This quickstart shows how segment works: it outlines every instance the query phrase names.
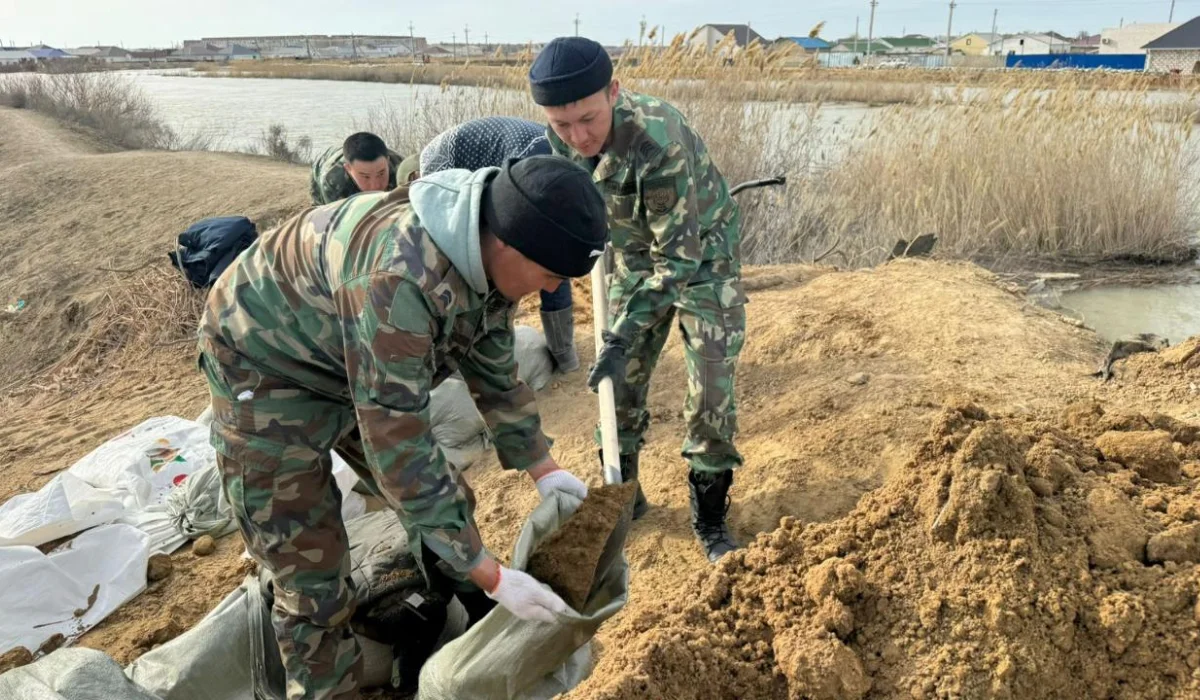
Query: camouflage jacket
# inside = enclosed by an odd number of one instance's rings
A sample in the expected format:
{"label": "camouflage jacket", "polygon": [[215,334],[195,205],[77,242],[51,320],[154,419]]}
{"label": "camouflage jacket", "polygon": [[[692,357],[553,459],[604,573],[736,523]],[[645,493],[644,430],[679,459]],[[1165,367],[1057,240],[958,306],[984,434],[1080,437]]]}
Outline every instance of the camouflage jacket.
{"label": "camouflage jacket", "polygon": [[740,280],[740,211],[729,193],[726,181],[710,158],[704,143],[674,106],[652,97],[622,90],[614,106],[611,143],[597,160],[584,158],[570,149],[550,128],[547,134],[555,153],[569,157],[591,172],[606,201],[611,241],[616,252],[614,274],[632,294],[612,330],[627,339],[664,316],[689,284],[712,284],[727,304],[745,303]]}
{"label": "camouflage jacket", "polygon": [[[405,201],[410,188],[359,195],[339,203],[311,209],[262,236],[232,264],[212,288],[201,325],[201,349],[219,358],[233,353],[265,373],[354,407],[368,462],[394,486],[387,495],[408,530],[416,551],[422,543],[459,572],[475,567],[484,553],[464,490],[458,486],[430,428],[430,391],[459,369],[491,431],[502,467],[523,471],[549,456],[532,389],[518,379],[514,348],[514,304],[491,289],[479,261],[478,222],[430,223],[425,219],[447,218],[455,207],[444,197],[479,197],[487,171],[439,172],[443,182],[412,185],[413,204]],[[416,190],[423,186],[443,199],[421,209]],[[461,204],[456,210],[465,214],[472,208]]]}
{"label": "camouflage jacket", "polygon": [[[345,170],[342,146],[333,146],[322,153],[312,164],[310,178],[310,195],[314,205],[329,204],[359,193],[359,188]],[[396,188],[396,172],[403,159],[400,154],[388,149],[389,173],[388,192]]]}

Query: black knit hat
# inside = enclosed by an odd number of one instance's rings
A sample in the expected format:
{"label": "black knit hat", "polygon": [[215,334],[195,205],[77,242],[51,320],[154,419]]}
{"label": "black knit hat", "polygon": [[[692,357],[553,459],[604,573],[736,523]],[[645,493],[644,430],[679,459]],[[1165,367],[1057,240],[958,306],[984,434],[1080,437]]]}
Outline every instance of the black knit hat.
{"label": "black knit hat", "polygon": [[564,158],[540,155],[519,160],[509,159],[483,192],[481,204],[483,218],[492,234],[527,258],[564,277],[582,277],[589,273],[608,241],[605,204],[590,176],[583,168]]}
{"label": "black knit hat", "polygon": [[605,49],[595,41],[580,37],[560,37],[552,40],[540,51],[529,71],[530,86],[534,101],[541,106],[560,106],[569,104],[596,93],[608,86],[612,79],[613,69],[611,59]]}

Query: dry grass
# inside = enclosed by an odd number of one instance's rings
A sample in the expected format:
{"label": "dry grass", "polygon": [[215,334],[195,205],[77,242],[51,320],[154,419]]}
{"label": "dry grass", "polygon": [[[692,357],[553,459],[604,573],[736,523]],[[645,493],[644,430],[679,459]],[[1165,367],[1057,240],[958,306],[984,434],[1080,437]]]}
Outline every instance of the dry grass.
{"label": "dry grass", "polygon": [[114,366],[136,367],[138,362],[164,347],[176,346],[185,351],[187,343],[193,343],[203,309],[205,294],[191,286],[179,271],[168,265],[156,265],[126,273],[114,274],[114,282],[91,307],[91,314],[80,323],[84,328],[72,349],[14,394],[54,391],[74,391],[99,378]]}

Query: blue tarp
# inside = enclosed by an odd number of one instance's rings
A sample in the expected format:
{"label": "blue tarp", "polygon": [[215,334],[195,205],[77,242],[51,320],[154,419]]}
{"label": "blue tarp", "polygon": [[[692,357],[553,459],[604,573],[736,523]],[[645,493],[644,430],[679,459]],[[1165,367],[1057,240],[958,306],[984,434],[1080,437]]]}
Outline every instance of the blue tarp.
{"label": "blue tarp", "polygon": [[1047,54],[1021,55],[1011,54],[1006,57],[1006,68],[1044,69],[1091,69],[1140,71],[1145,69],[1146,56],[1139,54]]}

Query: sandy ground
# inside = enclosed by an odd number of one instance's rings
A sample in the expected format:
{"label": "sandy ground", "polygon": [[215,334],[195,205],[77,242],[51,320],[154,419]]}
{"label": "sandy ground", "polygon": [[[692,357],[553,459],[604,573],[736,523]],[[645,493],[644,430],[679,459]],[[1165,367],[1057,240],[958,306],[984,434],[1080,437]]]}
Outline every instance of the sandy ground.
{"label": "sandy ground", "polygon": [[[1004,288],[990,273],[968,264],[900,261],[873,270],[841,273],[827,268],[783,267],[750,270],[747,342],[738,371],[740,447],[746,459],[733,488],[731,519],[744,542],[776,528],[785,515],[802,524],[834,521],[851,512],[862,496],[890,482],[913,458],[945,404],[971,400],[991,411],[1027,415],[1090,399],[1195,418],[1196,395],[1172,382],[1149,389],[1138,384],[1138,361],[1130,361],[1107,387],[1088,376],[1104,352],[1094,334]],[[100,289],[145,289],[145,275],[97,270],[163,266],[175,234],[202,216],[241,213],[266,222],[305,204],[304,170],[250,157],[207,154],[99,153],[84,141],[26,113],[0,109],[0,208],[7,221],[0,233],[0,300],[22,295],[31,307],[17,318],[0,316],[0,499],[35,489],[100,443],[149,417],[166,414],[195,417],[208,400],[186,344],[143,346],[117,343],[101,362],[63,382],[46,373],[106,313]],[[655,377],[649,402],[653,423],[642,459],[642,482],[654,509],[633,527],[627,551],[633,574],[629,607],[598,634],[602,673],[608,644],[628,637],[631,621],[681,595],[709,568],[690,532],[684,464],[680,456],[685,378],[678,333],[673,334]],[[193,623],[241,581],[237,535],[223,541],[216,555],[198,560],[186,548],[173,556],[177,572],[84,637],[82,644],[107,651],[125,663],[144,651],[145,629],[171,617],[181,630]],[[593,485],[601,484],[591,436],[596,404],[578,373],[558,379],[538,397],[547,433],[553,436],[558,461]],[[489,549],[506,558],[523,520],[538,499],[526,477],[500,470],[493,458],[469,470],[479,501],[477,516]],[[590,313],[581,308],[577,337],[585,367],[592,358]],[[162,305],[164,293],[147,293],[146,306]],[[521,322],[538,323],[534,312]]]}

